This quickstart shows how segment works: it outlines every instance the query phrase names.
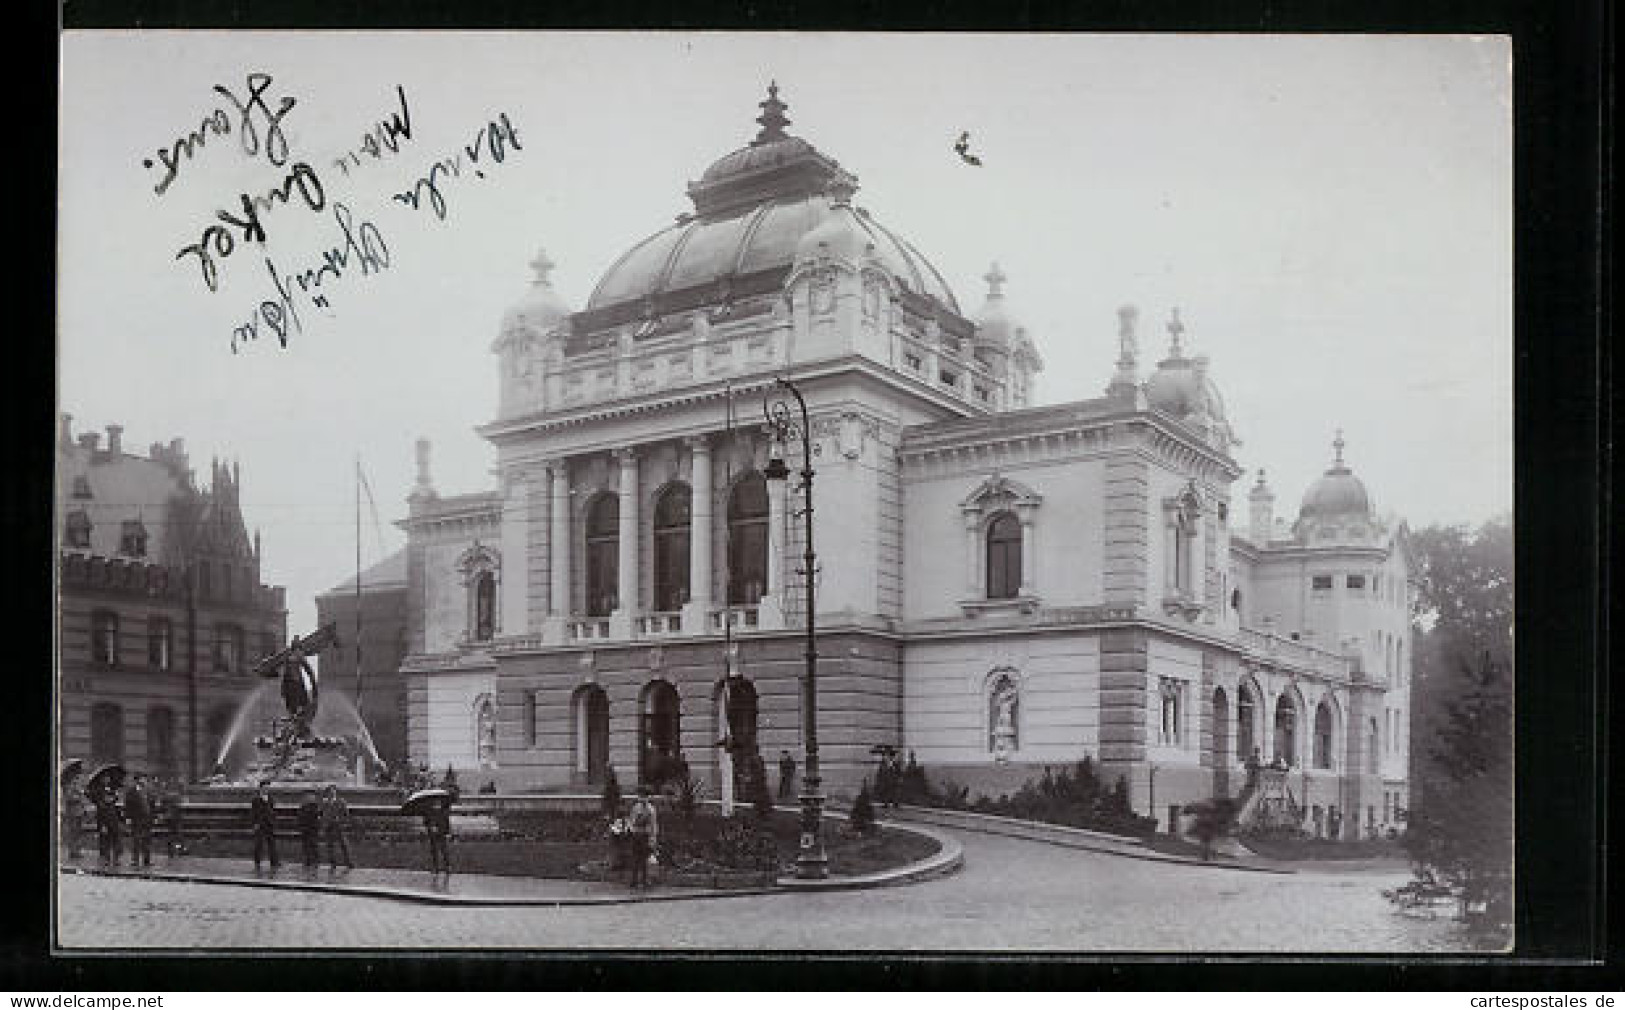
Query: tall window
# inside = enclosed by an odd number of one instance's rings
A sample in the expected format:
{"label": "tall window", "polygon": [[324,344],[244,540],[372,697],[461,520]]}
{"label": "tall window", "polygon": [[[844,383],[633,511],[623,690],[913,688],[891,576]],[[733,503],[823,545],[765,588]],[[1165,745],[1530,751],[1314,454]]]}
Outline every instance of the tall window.
{"label": "tall window", "polygon": [[1256,746],[1255,735],[1256,702],[1253,693],[1247,685],[1242,685],[1238,692],[1237,713],[1237,757],[1244,761],[1251,756]]}
{"label": "tall window", "polygon": [[174,711],[167,706],[159,705],[148,709],[146,728],[146,759],[150,768],[158,774],[167,777],[175,772],[174,727]]}
{"label": "tall window", "polygon": [[1290,694],[1283,692],[1277,703],[1274,723],[1275,739],[1275,757],[1290,767],[1297,764],[1296,746],[1297,712],[1295,702]]}
{"label": "tall window", "polygon": [[136,557],[144,557],[147,553],[147,534],[144,524],[139,520],[123,521],[121,526],[120,553],[124,555]]}
{"label": "tall window", "polygon": [[1315,715],[1313,753],[1314,766],[1318,769],[1330,769],[1332,765],[1332,742],[1333,722],[1330,709],[1324,701],[1317,706]]}
{"label": "tall window", "polygon": [[588,616],[600,617],[609,615],[618,605],[617,583],[618,575],[618,531],[619,511],[617,497],[606,493],[596,497],[588,508],[586,528],[586,612]]}
{"label": "tall window", "polygon": [[524,697],[523,724],[525,745],[530,748],[538,745],[538,696],[535,691],[525,693]]}
{"label": "tall window", "polygon": [[1020,523],[1014,515],[1007,512],[996,516],[988,526],[986,570],[987,594],[988,599],[1013,599],[1019,594],[1022,579],[1021,560],[1022,537]]}
{"label": "tall window", "polygon": [[125,754],[125,733],[123,712],[121,706],[106,702],[99,702],[91,706],[90,716],[91,728],[91,758],[93,763],[123,762]]}
{"label": "tall window", "polygon": [[93,612],[91,620],[92,631],[91,638],[92,658],[95,663],[107,666],[116,665],[118,661],[119,645],[119,622],[118,615],[110,611],[100,610]]}
{"label": "tall window", "polygon": [[66,517],[64,528],[64,546],[79,548],[87,548],[91,546],[91,534],[92,524],[87,514],[81,510],[75,510]]}
{"label": "tall window", "polygon": [[1190,556],[1194,537],[1194,521],[1182,511],[1175,516],[1173,528],[1173,585],[1176,590],[1189,591],[1192,587]]}
{"label": "tall window", "polygon": [[485,571],[476,576],[473,588],[474,604],[473,638],[477,641],[488,641],[493,637],[495,626],[496,600],[496,581],[494,573]]}
{"label": "tall window", "polygon": [[1368,731],[1367,764],[1367,773],[1374,774],[1379,773],[1379,763],[1380,755],[1379,751],[1380,743],[1379,727],[1376,718],[1369,718]]}
{"label": "tall window", "polygon": [[155,616],[148,619],[148,665],[155,670],[165,671],[170,669],[172,664],[173,634],[170,621],[164,617]]}
{"label": "tall window", "polygon": [[654,610],[659,611],[677,611],[689,598],[690,524],[691,520],[691,492],[687,484],[671,483],[660,493],[654,512]]}
{"label": "tall window", "polygon": [[213,665],[216,673],[236,673],[242,671],[244,648],[244,633],[242,627],[232,624],[222,624],[215,627]]}
{"label": "tall window", "polygon": [[1179,745],[1183,740],[1182,726],[1183,720],[1183,702],[1184,684],[1172,678],[1161,678],[1159,692],[1161,707],[1159,733],[1159,742],[1166,745]]}
{"label": "tall window", "polygon": [[1227,766],[1230,754],[1229,736],[1231,731],[1227,694],[1222,687],[1216,687],[1212,697],[1212,724],[1213,728],[1212,747],[1215,760],[1215,767],[1222,770]]}
{"label": "tall window", "polygon": [[768,501],[765,477],[759,472],[752,472],[739,480],[731,491],[727,510],[728,532],[728,603],[733,604],[756,604],[766,592],[768,543]]}

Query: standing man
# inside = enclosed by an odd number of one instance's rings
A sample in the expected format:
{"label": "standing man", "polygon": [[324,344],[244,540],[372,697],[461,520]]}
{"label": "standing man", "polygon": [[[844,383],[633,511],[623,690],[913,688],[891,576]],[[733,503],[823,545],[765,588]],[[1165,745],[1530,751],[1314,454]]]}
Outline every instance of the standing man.
{"label": "standing man", "polygon": [[794,799],[795,778],[797,770],[797,765],[793,757],[788,750],[781,750],[781,757],[779,761],[779,771],[780,777],[778,795],[779,801],[790,801]]}
{"label": "standing man", "polygon": [[250,805],[250,818],[254,841],[254,860],[256,871],[261,869],[262,860],[267,854],[273,871],[280,866],[275,839],[275,803],[268,790],[269,781],[261,781]]}
{"label": "standing man", "polygon": [[309,869],[316,869],[319,863],[320,806],[316,792],[312,789],[298,809],[297,820],[301,843],[304,866]]}
{"label": "standing man", "polygon": [[638,796],[631,808],[628,819],[632,845],[632,869],[630,886],[634,889],[649,886],[648,875],[648,866],[652,853],[656,852],[658,829],[656,810],[650,799],[650,789],[646,783],[638,787]]}
{"label": "standing man", "polygon": [[152,799],[148,792],[146,776],[138,772],[124,794],[124,815],[130,826],[132,851],[132,866],[149,868],[151,864],[151,839],[153,819]]}
{"label": "standing man", "polygon": [[106,868],[118,865],[121,855],[121,822],[116,790],[110,782],[104,781],[95,790],[92,797],[96,810],[95,814],[101,865]]}
{"label": "standing man", "polygon": [[338,854],[342,852],[345,868],[354,868],[347,842],[346,831],[349,817],[347,803],[339,796],[336,786],[328,785],[320,807],[320,824],[326,843],[330,868],[336,869],[338,865]]}
{"label": "standing man", "polygon": [[86,799],[75,780],[62,790],[62,834],[68,848],[69,858],[76,861],[82,856],[82,823]]}
{"label": "standing man", "polygon": [[448,846],[450,830],[449,809],[452,798],[448,797],[436,802],[431,802],[424,809],[423,818],[428,840],[432,874],[444,872],[449,876],[450,871]]}

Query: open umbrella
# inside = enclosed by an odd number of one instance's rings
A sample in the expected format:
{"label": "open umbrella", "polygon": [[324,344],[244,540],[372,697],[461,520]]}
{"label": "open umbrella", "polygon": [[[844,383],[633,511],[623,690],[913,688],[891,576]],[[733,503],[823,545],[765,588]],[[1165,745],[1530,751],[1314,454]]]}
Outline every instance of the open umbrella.
{"label": "open umbrella", "polygon": [[430,788],[415,791],[403,802],[400,809],[403,814],[421,814],[432,804],[444,803],[448,807],[452,800],[452,795],[448,790],[440,788]]}
{"label": "open umbrella", "polygon": [[125,769],[121,764],[109,763],[100,766],[91,774],[85,785],[85,791],[88,796],[94,797],[103,789],[105,784],[111,784],[115,790],[122,785],[126,773]]}
{"label": "open umbrella", "polygon": [[84,760],[80,758],[72,758],[63,762],[59,771],[59,785],[65,788],[83,772]]}

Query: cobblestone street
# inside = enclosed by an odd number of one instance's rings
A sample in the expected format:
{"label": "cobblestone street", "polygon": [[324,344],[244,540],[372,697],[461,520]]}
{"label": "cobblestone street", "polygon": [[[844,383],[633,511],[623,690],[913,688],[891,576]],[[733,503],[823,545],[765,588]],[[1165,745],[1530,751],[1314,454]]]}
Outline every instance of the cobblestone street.
{"label": "cobblestone street", "polygon": [[1416,919],[1397,914],[1379,892],[1406,878],[1402,869],[1317,870],[1281,875],[1158,863],[1001,837],[964,833],[965,866],[955,875],[910,885],[865,891],[787,894],[584,907],[448,907],[360,896],[67,874],[59,878],[59,938],[64,949],[123,947],[174,949],[293,948],[711,948],[741,950],[883,950],[1396,952],[1472,950],[1467,938],[1446,918]]}

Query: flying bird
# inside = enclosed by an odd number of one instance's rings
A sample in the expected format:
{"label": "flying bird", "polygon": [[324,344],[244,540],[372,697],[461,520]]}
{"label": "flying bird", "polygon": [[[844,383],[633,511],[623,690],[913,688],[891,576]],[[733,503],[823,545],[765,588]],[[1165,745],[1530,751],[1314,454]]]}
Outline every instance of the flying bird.
{"label": "flying bird", "polygon": [[965,163],[975,166],[981,166],[983,161],[976,155],[969,153],[969,131],[963,131],[954,145],[954,150]]}

